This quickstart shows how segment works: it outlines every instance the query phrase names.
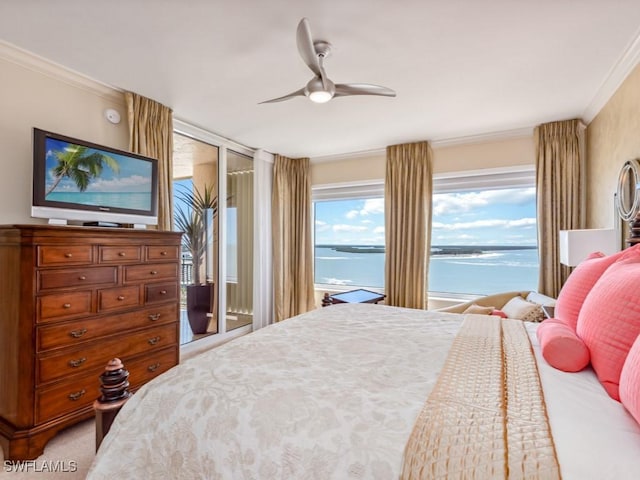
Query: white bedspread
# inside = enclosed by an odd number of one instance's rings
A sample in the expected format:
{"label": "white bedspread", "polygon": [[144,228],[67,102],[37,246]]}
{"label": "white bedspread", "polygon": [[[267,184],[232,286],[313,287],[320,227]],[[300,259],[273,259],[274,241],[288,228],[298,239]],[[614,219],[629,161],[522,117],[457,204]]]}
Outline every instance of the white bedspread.
{"label": "white bedspread", "polygon": [[[320,309],[260,330],[190,359],[147,384],[125,405],[101,447],[88,479],[144,478],[191,479],[377,479],[398,479],[401,470],[404,448],[418,414],[439,373],[452,340],[460,326],[463,315],[393,308],[381,305],[343,304]],[[541,375],[563,479],[637,478],[640,467],[640,429],[617,402],[609,401],[592,373],[568,374],[540,365]],[[572,432],[574,419],[589,420],[600,430],[589,435],[589,423]],[[566,382],[577,382],[567,394],[561,389]],[[590,404],[576,400],[587,390]],[[535,341],[535,325],[527,325]],[[615,444],[620,441],[626,444],[621,449]],[[603,420],[589,419],[596,414]]]}
{"label": "white bedspread", "polygon": [[169,371],[141,389],[124,407],[102,445],[89,477],[93,479],[136,478],[306,479],[398,479],[402,466],[403,451],[417,415],[434,383],[462,317],[376,305],[344,304],[328,307],[263,329],[202,354]]}

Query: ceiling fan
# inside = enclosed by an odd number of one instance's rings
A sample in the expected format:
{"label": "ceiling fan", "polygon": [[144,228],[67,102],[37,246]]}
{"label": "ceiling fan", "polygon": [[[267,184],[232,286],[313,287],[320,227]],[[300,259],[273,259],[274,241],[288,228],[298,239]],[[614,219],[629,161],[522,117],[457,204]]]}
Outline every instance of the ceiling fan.
{"label": "ceiling fan", "polygon": [[315,103],[325,103],[335,97],[339,97],[355,95],[372,95],[392,97],[397,96],[394,90],[381,86],[361,83],[335,84],[326,75],[323,63],[330,53],[331,49],[331,44],[325,41],[313,40],[311,35],[308,18],[302,18],[298,25],[296,39],[298,50],[303,60],[315,75],[303,88],[281,97],[259,103],[273,103],[283,101],[298,96],[306,96]]}

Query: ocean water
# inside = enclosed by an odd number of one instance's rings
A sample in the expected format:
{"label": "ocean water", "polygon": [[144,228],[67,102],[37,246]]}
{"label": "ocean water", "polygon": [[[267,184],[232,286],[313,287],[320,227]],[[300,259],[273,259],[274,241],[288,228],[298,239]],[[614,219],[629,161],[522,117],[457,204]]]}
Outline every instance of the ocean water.
{"label": "ocean water", "polygon": [[[515,290],[537,290],[538,276],[538,249],[526,249],[524,250],[497,250],[474,255],[431,255],[429,271],[429,291],[436,292],[474,294],[487,294]],[[384,287],[384,253],[371,253],[339,252],[327,247],[315,247],[315,282],[321,284],[350,285],[368,287]]]}
{"label": "ocean water", "polygon": [[98,192],[57,192],[53,191],[45,197],[49,200],[96,206],[116,207],[140,210],[147,210],[150,208],[151,196],[150,192],[143,192],[139,193],[131,192],[117,192],[112,193]]}

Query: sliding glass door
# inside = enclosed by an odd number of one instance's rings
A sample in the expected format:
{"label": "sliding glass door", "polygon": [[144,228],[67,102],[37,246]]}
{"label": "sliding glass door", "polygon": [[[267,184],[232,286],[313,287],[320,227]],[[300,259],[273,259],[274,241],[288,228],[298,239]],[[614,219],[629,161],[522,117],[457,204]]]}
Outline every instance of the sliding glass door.
{"label": "sliding glass door", "polygon": [[219,230],[218,179],[220,148],[187,136],[174,133],[173,185],[174,195],[174,229],[183,232],[181,271],[181,345],[219,332],[217,308],[219,284],[216,280],[218,273]]}
{"label": "sliding glass door", "polygon": [[[174,134],[174,230],[183,231],[182,273],[181,344],[216,334],[223,336],[229,331],[243,327],[250,332],[253,324],[254,268],[254,161],[250,150],[189,126],[183,125]],[[198,235],[196,226],[201,230]]]}

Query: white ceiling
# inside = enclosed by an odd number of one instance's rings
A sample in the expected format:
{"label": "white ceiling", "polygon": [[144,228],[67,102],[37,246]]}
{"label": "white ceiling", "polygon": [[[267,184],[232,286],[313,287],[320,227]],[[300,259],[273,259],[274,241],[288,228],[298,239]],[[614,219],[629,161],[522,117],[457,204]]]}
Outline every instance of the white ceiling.
{"label": "white ceiling", "polygon": [[[2,0],[0,4],[0,39],[114,87],[137,92],[173,108],[175,117],[250,147],[294,157],[316,157],[378,149],[391,144],[422,140],[440,141],[526,128],[549,121],[593,116],[639,59],[640,0],[326,0],[313,2],[297,0],[109,0]],[[308,17],[314,38],[332,42],[333,52],[324,65],[334,83],[363,82],[387,86],[397,91],[397,98],[365,96],[338,98],[320,106],[301,96],[283,103],[257,105],[261,102],[302,88],[313,75],[298,55],[294,36],[300,18]]]}

